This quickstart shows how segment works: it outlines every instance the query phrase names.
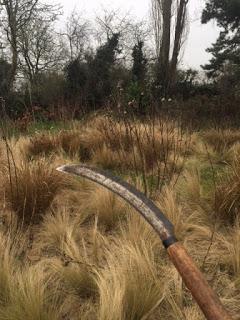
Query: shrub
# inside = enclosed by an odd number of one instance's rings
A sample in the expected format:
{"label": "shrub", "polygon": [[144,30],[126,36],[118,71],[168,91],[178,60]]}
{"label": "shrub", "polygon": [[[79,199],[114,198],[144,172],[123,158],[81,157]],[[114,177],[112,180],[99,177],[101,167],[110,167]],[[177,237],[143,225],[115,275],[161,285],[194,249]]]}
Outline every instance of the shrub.
{"label": "shrub", "polygon": [[[137,176],[142,175],[144,183],[144,192],[148,193],[148,180],[154,181],[154,187],[151,187],[150,193],[161,189],[165,181],[170,181],[177,172],[177,176],[182,170],[185,158],[189,150],[191,135],[184,132],[182,127],[177,123],[168,119],[163,119],[158,115],[152,119],[147,119],[142,123],[133,118],[122,118],[118,121],[113,117],[109,117],[102,121],[101,130],[106,146],[102,151],[109,149],[115,152],[106,157],[106,152],[102,152],[106,159],[111,162],[113,157],[113,162],[121,165],[117,167],[125,174],[129,169]],[[118,161],[114,160],[115,156],[117,156]],[[99,156],[94,158],[99,158]]]}
{"label": "shrub", "polygon": [[9,173],[6,169],[4,176],[5,183],[4,188],[6,200],[11,209],[15,212],[23,224],[27,225],[33,223],[38,223],[51,204],[56,195],[65,185],[64,176],[50,167],[49,164],[43,161],[39,161],[28,164],[24,164],[21,166],[16,168],[15,176],[10,178]]}

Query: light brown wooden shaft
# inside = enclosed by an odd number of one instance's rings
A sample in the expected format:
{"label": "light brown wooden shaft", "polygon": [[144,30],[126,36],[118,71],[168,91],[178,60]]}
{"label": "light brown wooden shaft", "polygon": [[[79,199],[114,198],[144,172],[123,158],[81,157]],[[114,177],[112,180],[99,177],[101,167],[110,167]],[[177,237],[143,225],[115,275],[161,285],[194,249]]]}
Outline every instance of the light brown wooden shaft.
{"label": "light brown wooden shaft", "polygon": [[180,274],[186,286],[190,291],[207,319],[210,320],[232,320],[231,316],[227,313],[218,297],[214,292],[205,279],[203,275],[197,267],[185,249],[181,244],[177,242],[169,247],[167,250],[170,258],[173,263]]}

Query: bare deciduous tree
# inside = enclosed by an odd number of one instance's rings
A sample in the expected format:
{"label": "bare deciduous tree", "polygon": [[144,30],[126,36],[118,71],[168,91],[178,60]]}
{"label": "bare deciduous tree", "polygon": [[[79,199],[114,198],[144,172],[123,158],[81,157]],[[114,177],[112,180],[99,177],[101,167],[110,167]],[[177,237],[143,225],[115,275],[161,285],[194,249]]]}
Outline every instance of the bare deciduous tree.
{"label": "bare deciduous tree", "polygon": [[17,70],[18,64],[18,59],[19,49],[18,42],[20,30],[22,30],[27,24],[31,18],[38,2],[38,0],[2,0],[1,4],[3,8],[3,15],[2,19],[4,27],[4,31],[6,32],[7,40],[10,45],[12,55],[11,60],[11,70],[9,80],[9,88],[12,88],[15,78]]}
{"label": "bare deciduous tree", "polygon": [[131,60],[131,55],[132,49],[138,42],[142,41],[144,42],[148,40],[150,33],[149,27],[145,20],[138,20],[129,13],[131,12],[124,12],[119,9],[110,9],[102,8],[101,13],[96,17],[97,27],[96,32],[95,32],[98,43],[101,44],[103,43],[113,36],[113,34],[119,34],[119,46],[121,49],[121,58],[126,61]]}
{"label": "bare deciduous tree", "polygon": [[25,29],[20,33],[19,38],[20,65],[20,69],[30,82],[32,84],[40,73],[46,72],[50,70],[53,71],[57,68],[63,59],[63,53],[62,48],[58,39],[57,35],[54,31],[53,24],[56,18],[55,13],[51,18],[46,20],[45,17],[40,14],[29,22]]}
{"label": "bare deciduous tree", "polygon": [[158,81],[164,86],[164,94],[166,94],[173,85],[175,81],[177,67],[179,60],[179,56],[183,42],[183,37],[187,19],[187,10],[188,0],[152,0],[152,18],[154,33],[158,64]]}
{"label": "bare deciduous tree", "polygon": [[66,37],[70,60],[73,60],[80,57],[83,57],[85,51],[88,46],[89,46],[90,38],[91,27],[90,22],[83,17],[83,14],[79,13],[74,10],[68,18],[67,20],[65,33],[63,31],[62,35]]}
{"label": "bare deciduous tree", "polygon": [[53,13],[59,11],[61,7],[53,5],[46,5],[40,4],[39,0],[0,0],[3,9],[1,15],[2,13],[2,21],[7,40],[10,46],[12,56],[11,57],[11,70],[9,80],[9,90],[13,87],[19,63],[20,43],[20,37],[25,31],[28,25],[31,24],[32,19],[36,18],[40,12],[44,12],[46,21],[50,21],[53,17]]}
{"label": "bare deciduous tree", "polygon": [[123,39],[127,33],[128,35],[130,25],[129,12],[121,12],[121,10],[117,9],[110,9],[102,8],[102,10],[98,16],[96,16],[97,29],[96,32],[96,37],[100,44],[101,44],[106,41],[110,38],[111,38],[113,34],[120,34]]}

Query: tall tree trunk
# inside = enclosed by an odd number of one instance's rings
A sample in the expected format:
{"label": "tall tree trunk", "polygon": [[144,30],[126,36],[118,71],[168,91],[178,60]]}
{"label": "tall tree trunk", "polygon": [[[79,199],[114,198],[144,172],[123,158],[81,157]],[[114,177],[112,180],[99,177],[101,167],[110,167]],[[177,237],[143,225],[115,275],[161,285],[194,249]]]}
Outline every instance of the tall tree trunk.
{"label": "tall tree trunk", "polygon": [[11,49],[12,53],[11,62],[11,68],[8,83],[8,88],[10,94],[13,89],[13,87],[17,71],[18,61],[18,54],[17,47],[16,45],[12,45]]}
{"label": "tall tree trunk", "polygon": [[176,74],[178,61],[179,53],[181,48],[182,40],[183,33],[186,21],[186,9],[188,1],[189,0],[180,0],[180,2],[177,11],[177,20],[175,30],[175,35],[171,62],[170,71],[170,76],[169,83],[170,87],[174,86],[174,84],[176,80]]}
{"label": "tall tree trunk", "polygon": [[160,68],[159,72],[160,72],[159,76],[164,87],[164,91],[166,91],[168,87],[169,77],[169,60],[170,52],[171,34],[171,30],[172,8],[172,0],[162,0],[162,38],[160,54],[159,68]]}
{"label": "tall tree trunk", "polygon": [[161,39],[162,29],[162,15],[161,4],[161,0],[152,0],[152,4],[151,11],[153,27],[154,36],[156,53],[157,59],[160,60]]}
{"label": "tall tree trunk", "polygon": [[11,55],[11,67],[10,74],[8,80],[8,89],[9,95],[13,89],[13,85],[15,80],[18,64],[18,57],[17,36],[17,15],[16,17],[17,11],[18,2],[17,0],[14,4],[12,0],[8,0],[10,1],[6,1],[3,3],[5,6],[7,14],[8,23],[7,38],[10,44],[12,57]]}
{"label": "tall tree trunk", "polygon": [[[176,80],[176,74],[180,50],[181,49],[183,34],[187,16],[187,5],[190,0],[152,0],[152,10],[153,26],[156,40],[157,58],[158,63],[157,68],[156,80],[158,84],[160,84],[162,88],[160,94],[165,96],[168,95]],[[173,18],[176,23],[173,29]],[[175,37],[171,37],[173,31]],[[172,8],[176,6],[176,11]],[[172,56],[170,53],[172,48]]]}

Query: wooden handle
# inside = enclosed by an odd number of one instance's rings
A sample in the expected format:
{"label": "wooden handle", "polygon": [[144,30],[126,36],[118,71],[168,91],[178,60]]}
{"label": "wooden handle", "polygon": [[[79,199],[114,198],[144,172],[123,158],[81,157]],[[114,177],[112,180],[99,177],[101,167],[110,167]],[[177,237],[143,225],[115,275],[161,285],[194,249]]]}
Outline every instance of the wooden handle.
{"label": "wooden handle", "polygon": [[231,316],[227,313],[219,299],[207,282],[202,274],[184,248],[179,242],[173,244],[167,249],[169,256],[171,260],[182,277],[185,284],[192,294],[205,316],[209,320],[232,320]]}

